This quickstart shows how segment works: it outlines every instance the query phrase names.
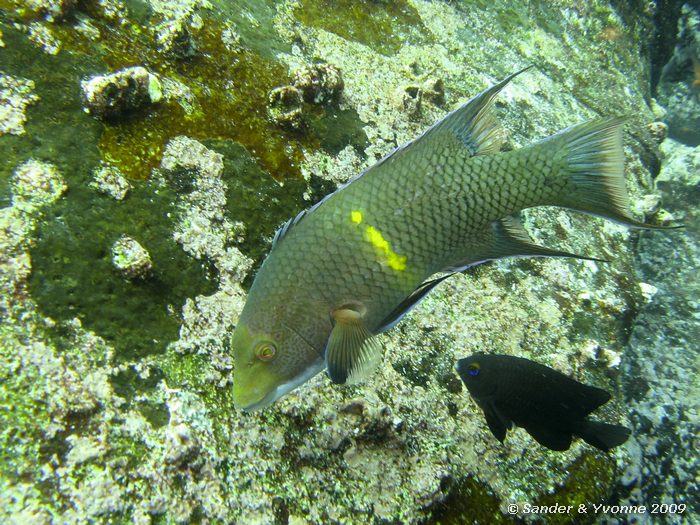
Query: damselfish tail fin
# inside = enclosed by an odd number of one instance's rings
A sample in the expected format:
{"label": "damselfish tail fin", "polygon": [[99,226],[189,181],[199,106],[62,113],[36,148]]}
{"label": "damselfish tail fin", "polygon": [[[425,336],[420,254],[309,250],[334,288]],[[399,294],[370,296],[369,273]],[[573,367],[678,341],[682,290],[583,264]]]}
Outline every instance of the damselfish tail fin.
{"label": "damselfish tail fin", "polygon": [[668,226],[658,226],[637,221],[631,214],[624,176],[624,155],[622,145],[622,128],[626,119],[622,116],[586,122],[566,129],[547,140],[557,141],[566,154],[564,169],[568,172],[569,184],[557,204],[566,207],[613,220],[629,226],[641,228],[668,228]]}
{"label": "damselfish tail fin", "polygon": [[575,434],[591,445],[599,449],[607,452],[612,448],[620,445],[626,441],[631,433],[630,429],[620,425],[609,424],[596,421],[584,420],[574,431]]}

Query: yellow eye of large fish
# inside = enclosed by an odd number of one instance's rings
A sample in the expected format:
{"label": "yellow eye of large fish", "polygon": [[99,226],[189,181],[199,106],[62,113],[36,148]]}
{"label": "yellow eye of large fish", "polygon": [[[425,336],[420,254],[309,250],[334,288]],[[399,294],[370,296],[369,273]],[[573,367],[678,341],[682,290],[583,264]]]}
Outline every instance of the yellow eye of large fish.
{"label": "yellow eye of large fish", "polygon": [[263,361],[269,361],[273,359],[276,353],[276,347],[270,343],[261,343],[256,349],[255,351],[257,358]]}

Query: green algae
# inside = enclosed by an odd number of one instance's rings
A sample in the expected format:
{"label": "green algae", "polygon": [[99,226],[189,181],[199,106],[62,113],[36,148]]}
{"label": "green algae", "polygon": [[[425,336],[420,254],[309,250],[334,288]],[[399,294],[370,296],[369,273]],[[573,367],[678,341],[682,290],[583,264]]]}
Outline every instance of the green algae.
{"label": "green algae", "polygon": [[99,146],[105,159],[116,163],[127,175],[144,179],[160,160],[164,146],[170,138],[185,134],[196,139],[230,138],[242,143],[272,176],[279,179],[297,176],[302,154],[298,141],[290,140],[266,118],[267,93],[274,87],[289,81],[285,66],[243,48],[233,51],[227,49],[221,39],[222,25],[214,20],[207,19],[202,30],[195,37],[198,54],[184,61],[169,60],[156,50],[155,42],[148,40],[139,45],[144,39],[138,31],[125,31],[120,27],[114,35],[115,42],[105,60],[112,71],[138,63],[163,77],[171,77],[190,87],[197,101],[197,107],[188,115],[176,101],[163,102],[141,116],[110,123],[106,126]]}
{"label": "green algae", "polygon": [[[618,473],[616,468],[614,459],[599,452],[590,451],[583,454],[568,468],[569,475],[565,484],[557,488],[550,494],[542,496],[535,504],[545,506],[558,504],[573,507],[574,516],[565,513],[547,515],[547,524],[557,525],[572,523],[572,518],[575,518],[575,523],[584,525],[596,521],[596,517],[589,507],[594,503],[602,503],[608,501],[611,495],[611,489]],[[588,507],[588,513],[577,513],[580,506]]]}
{"label": "green algae", "polygon": [[[100,34],[98,41],[92,41],[73,27],[75,20],[70,19],[52,24],[51,29],[63,45],[61,55],[70,54],[90,59],[94,67],[80,69],[85,73],[102,73],[140,64],[163,78],[168,77],[188,86],[196,98],[196,107],[187,113],[176,100],[168,100],[137,113],[105,123],[98,145],[102,160],[115,164],[130,178],[145,179],[158,164],[166,143],[175,136],[186,135],[196,139],[230,138],[242,143],[271,175],[279,180],[299,176],[299,164],[302,159],[301,143],[303,136],[292,139],[268,120],[266,110],[268,93],[272,88],[290,81],[285,66],[248,48],[228,49],[221,39],[225,26],[216,19],[204,18],[203,26],[191,36],[196,52],[185,59],[159,49],[153,30],[131,20],[116,23],[105,16],[95,4],[80,5],[90,17],[90,21]],[[15,19],[28,16],[15,8]],[[94,65],[99,60],[104,66]]]}
{"label": "green algae", "polygon": [[341,150],[350,145],[358,152],[362,153],[369,144],[364,129],[364,124],[355,109],[342,109],[331,107],[320,111],[310,119],[309,128],[321,148],[333,155],[338,154]]}
{"label": "green algae", "polygon": [[[84,57],[79,60],[69,55],[60,57],[48,55],[30,43],[24,34],[6,23],[0,22],[5,47],[0,49],[0,62],[5,73],[33,80],[39,101],[27,109],[26,133],[22,135],[4,135],[0,141],[0,179],[2,186],[0,205],[5,206],[9,203],[9,189],[7,185],[16,166],[30,157],[54,163],[72,186],[85,182],[88,174],[100,157],[94,145],[99,137],[101,125],[82,111],[82,103],[78,88],[81,76],[96,63],[89,57]],[[59,89],[58,86],[71,86],[75,89]]]}
{"label": "green algae", "polygon": [[480,523],[491,524],[512,523],[512,519],[503,515],[500,510],[499,499],[482,484],[472,477],[468,477],[458,481],[447,479],[442,483],[442,490],[448,494],[444,500],[431,508],[431,518],[425,522],[429,525],[457,525],[469,523],[476,524]]}
{"label": "green algae", "polygon": [[[135,185],[127,201],[118,202],[83,187],[73,187],[67,197],[50,209],[40,227],[36,244],[31,251],[34,269],[29,282],[30,292],[45,313],[59,320],[79,317],[86,328],[93,330],[117,348],[119,359],[129,359],[162,351],[168,342],[178,338],[179,322],[176,314],[188,296],[211,293],[217,287],[210,268],[186,255],[172,237],[173,224],[167,216],[175,214],[174,195],[166,188],[156,188],[150,184]],[[149,252],[154,264],[154,277],[141,281],[129,281],[116,272],[111,262],[111,245],[124,233],[137,239]]]}
{"label": "green algae", "polygon": [[381,2],[370,0],[341,0],[337,1],[321,0],[302,0],[294,13],[297,18],[308,26],[329,31],[348,40],[356,41],[368,46],[376,52],[389,56],[396,54],[405,44],[418,44],[432,41],[432,37],[423,24],[418,12],[404,0],[388,2]]}
{"label": "green algae", "polygon": [[212,4],[221,12],[224,17],[235,21],[235,30],[240,37],[241,43],[258,54],[274,61],[278,52],[288,52],[291,46],[280,38],[274,27],[275,19],[279,2],[275,0],[211,0]]}

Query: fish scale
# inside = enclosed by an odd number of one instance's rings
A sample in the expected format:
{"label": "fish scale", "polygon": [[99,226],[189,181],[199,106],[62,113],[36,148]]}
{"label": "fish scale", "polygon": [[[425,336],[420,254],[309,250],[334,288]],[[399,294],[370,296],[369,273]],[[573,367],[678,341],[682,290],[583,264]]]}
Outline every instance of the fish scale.
{"label": "fish scale", "polygon": [[[375,335],[391,328],[436,285],[452,273],[485,261],[510,256],[574,256],[534,244],[510,215],[530,207],[548,205],[568,207],[644,228],[631,216],[624,187],[621,118],[612,118],[576,125],[549,138],[519,150],[500,152],[501,132],[492,110],[492,100],[515,75],[510,76],[454,111],[415,140],[399,148],[359,176],[283,226],[276,236],[271,250],[257,274],[232,339],[236,367],[234,373],[234,398],[236,405],[248,410],[265,407],[326,367],[331,380],[341,383],[361,379],[377,366],[382,352]],[[449,272],[443,276],[428,280],[436,272]]]}

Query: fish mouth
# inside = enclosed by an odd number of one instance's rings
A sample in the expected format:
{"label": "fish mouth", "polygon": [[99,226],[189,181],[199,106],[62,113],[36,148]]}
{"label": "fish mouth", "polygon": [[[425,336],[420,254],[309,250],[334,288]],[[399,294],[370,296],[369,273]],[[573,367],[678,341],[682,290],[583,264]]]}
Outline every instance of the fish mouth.
{"label": "fish mouth", "polygon": [[235,378],[234,381],[234,405],[241,410],[247,412],[255,411],[266,407],[272,404],[278,399],[305,382],[318,373],[326,366],[324,360],[317,360],[313,365],[309,367],[303,372],[296,377],[287,382],[283,383],[272,389],[262,397],[256,401],[251,402],[245,405],[236,402]]}
{"label": "fish mouth", "polygon": [[258,401],[248,404],[248,405],[239,407],[242,411],[249,412],[257,411],[270,405],[280,397],[277,393],[279,386],[273,390],[267,393],[263,398]]}

